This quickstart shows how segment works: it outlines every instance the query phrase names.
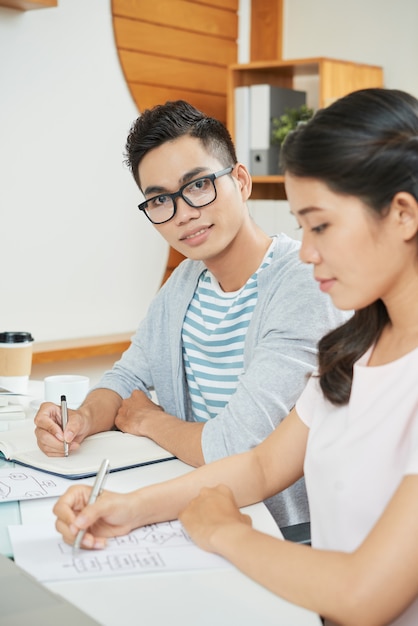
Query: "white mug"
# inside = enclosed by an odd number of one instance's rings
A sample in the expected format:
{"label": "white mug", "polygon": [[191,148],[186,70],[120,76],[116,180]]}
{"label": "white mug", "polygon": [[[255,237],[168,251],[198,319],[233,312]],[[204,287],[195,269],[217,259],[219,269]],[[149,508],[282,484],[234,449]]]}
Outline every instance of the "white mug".
{"label": "white mug", "polygon": [[60,405],[62,395],[66,395],[67,405],[69,409],[77,409],[83,402],[89,390],[90,382],[88,376],[78,375],[55,375],[44,378],[44,400]]}

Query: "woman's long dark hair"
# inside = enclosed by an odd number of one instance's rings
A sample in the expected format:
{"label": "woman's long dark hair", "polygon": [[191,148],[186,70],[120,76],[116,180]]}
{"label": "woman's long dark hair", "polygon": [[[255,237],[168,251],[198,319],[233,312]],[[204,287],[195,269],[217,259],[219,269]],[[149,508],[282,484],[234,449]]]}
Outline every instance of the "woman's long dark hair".
{"label": "woman's long dark hair", "polygon": [[[334,192],[358,197],[378,219],[385,216],[396,193],[402,191],[410,192],[418,201],[418,99],[400,90],[366,89],[345,96],[328,107],[317,112],[312,120],[289,134],[281,151],[281,160],[284,170],[297,177],[314,178],[323,182]],[[356,312],[345,324],[326,335],[319,343],[319,372],[321,388],[326,398],[335,405],[345,405],[350,397],[354,362],[372,345],[376,342],[389,319],[385,304],[379,300]]]}

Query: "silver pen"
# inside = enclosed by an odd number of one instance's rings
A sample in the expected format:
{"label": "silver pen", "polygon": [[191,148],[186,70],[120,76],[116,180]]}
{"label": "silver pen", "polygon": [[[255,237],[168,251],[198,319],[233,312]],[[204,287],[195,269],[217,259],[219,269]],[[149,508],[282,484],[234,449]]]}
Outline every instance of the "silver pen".
{"label": "silver pen", "polygon": [[[62,428],[63,432],[64,432],[67,425],[68,417],[67,406],[66,397],[65,395],[61,395],[61,408]],[[68,443],[64,440],[64,456],[68,458],[69,452],[69,447]]]}
{"label": "silver pen", "polygon": [[[109,459],[104,459],[96,476],[94,484],[88,500],[88,505],[93,504],[102,491],[105,479],[107,474],[109,470]],[[73,546],[73,550],[80,548],[86,530],[82,529],[77,534]]]}

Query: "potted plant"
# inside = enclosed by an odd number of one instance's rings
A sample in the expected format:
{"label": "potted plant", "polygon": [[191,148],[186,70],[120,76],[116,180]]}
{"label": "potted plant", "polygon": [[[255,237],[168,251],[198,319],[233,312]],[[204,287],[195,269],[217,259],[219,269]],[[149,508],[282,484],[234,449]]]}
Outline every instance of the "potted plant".
{"label": "potted plant", "polygon": [[277,146],[278,152],[278,172],[281,173],[280,162],[280,148],[289,133],[297,127],[299,123],[305,122],[312,118],[314,111],[313,109],[304,104],[297,108],[289,108],[285,109],[285,113],[280,116],[280,117],[272,119],[272,123],[271,144]]}
{"label": "potted plant", "polygon": [[288,133],[296,128],[299,123],[307,121],[312,118],[314,111],[313,109],[304,104],[297,108],[287,108],[284,114],[277,118],[273,118],[272,123],[272,133],[271,140],[273,144],[281,146],[283,143]]}

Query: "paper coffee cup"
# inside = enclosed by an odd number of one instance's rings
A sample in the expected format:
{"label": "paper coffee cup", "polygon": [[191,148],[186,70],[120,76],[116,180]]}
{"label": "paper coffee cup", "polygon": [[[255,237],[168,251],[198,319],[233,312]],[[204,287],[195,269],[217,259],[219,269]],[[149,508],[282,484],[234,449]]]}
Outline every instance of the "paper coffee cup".
{"label": "paper coffee cup", "polygon": [[61,401],[61,396],[65,394],[68,408],[73,409],[77,409],[83,402],[89,390],[90,382],[88,376],[78,375],[55,375],[44,378],[44,397],[45,401],[52,402],[59,405]]}
{"label": "paper coffee cup", "polygon": [[10,331],[0,332],[0,386],[14,393],[26,394],[28,381],[31,372],[32,362],[32,352],[34,339],[30,332]]}

